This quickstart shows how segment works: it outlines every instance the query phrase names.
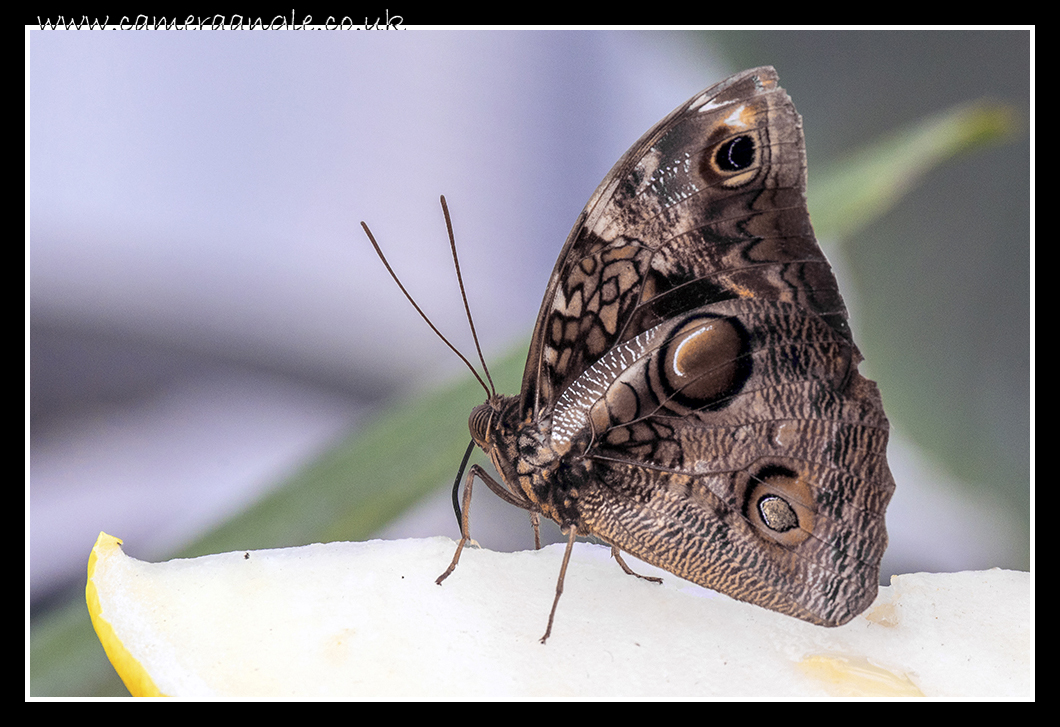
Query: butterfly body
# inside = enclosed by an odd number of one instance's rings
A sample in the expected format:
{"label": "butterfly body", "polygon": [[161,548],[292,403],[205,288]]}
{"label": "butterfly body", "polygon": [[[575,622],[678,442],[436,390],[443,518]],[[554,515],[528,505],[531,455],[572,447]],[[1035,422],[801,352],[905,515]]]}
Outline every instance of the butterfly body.
{"label": "butterfly body", "polygon": [[812,231],[805,201],[806,167],[801,120],[771,67],[742,72],[698,94],[656,125],[622,157],[598,188],[570,232],[545,292],[518,397],[492,396],[471,413],[472,440],[492,458],[504,485],[474,467],[472,473],[508,502],[556,521],[566,533],[591,536],[691,581],[766,608],[829,627],[843,624],[867,608],[877,593],[880,561],[888,540],[883,517],[895,485],[886,462],[888,425],[876,385],[857,372],[862,357],[854,343],[836,281]]}

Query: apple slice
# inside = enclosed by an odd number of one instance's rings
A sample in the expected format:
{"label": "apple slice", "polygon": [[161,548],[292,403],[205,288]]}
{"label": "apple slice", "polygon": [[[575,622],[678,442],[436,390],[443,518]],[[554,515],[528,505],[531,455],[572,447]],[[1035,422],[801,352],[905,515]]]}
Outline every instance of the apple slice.
{"label": "apple slice", "polygon": [[552,601],[564,545],[516,554],[466,548],[456,571],[440,587],[433,582],[449,563],[456,543],[447,538],[319,544],[275,550],[243,551],[153,564],[127,557],[119,539],[101,533],[89,560],[86,596],[93,623],[110,660],[133,695],[257,699],[542,699],[817,698],[829,696],[926,696],[940,698],[1027,699],[1030,695],[1030,579],[1027,573],[998,570],[949,574],[916,574],[896,577],[866,612],[840,628],[827,629],[733,600],[629,559],[635,571],[664,578],[662,586],[625,575],[603,545],[576,544],[550,640],[539,644]]}

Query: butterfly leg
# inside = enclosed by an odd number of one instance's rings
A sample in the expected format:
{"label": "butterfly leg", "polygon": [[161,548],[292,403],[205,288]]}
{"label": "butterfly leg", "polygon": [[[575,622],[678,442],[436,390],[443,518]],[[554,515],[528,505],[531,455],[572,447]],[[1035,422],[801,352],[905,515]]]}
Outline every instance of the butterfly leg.
{"label": "butterfly leg", "polygon": [[577,526],[572,524],[570,527],[568,543],[565,551],[560,573],[557,583],[554,601],[551,609],[545,634],[540,638],[540,643],[544,644],[550,635],[558,603],[563,591],[563,585],[566,571],[575,541],[577,534]]}
{"label": "butterfly leg", "polygon": [[[469,532],[469,513],[473,481],[476,477],[481,480],[496,494],[502,499],[510,504],[523,509],[531,510],[531,522],[538,514],[530,509],[535,506],[524,497],[518,497],[495,480],[484,470],[478,465],[472,465],[467,476],[462,502],[462,508],[460,521],[461,539],[450,565],[443,574],[436,579],[436,583],[441,584],[454,570],[458,562],[463,549],[468,542],[472,542]],[[535,542],[540,549],[539,530],[535,522]]]}
{"label": "butterfly leg", "polygon": [[541,549],[540,528],[540,518],[539,513],[532,511],[530,513],[530,519],[534,532],[535,550]]}
{"label": "butterfly leg", "polygon": [[443,574],[436,579],[436,583],[439,585],[454,571],[464,547],[470,539],[469,530],[469,512],[471,499],[472,485],[477,472],[481,471],[477,466],[473,466],[469,472],[466,481],[462,504],[462,509],[460,526],[461,530],[461,537],[451,563]]}
{"label": "butterfly leg", "polygon": [[655,583],[662,583],[662,579],[657,577],[648,576],[644,576],[633,571],[625,562],[621,557],[619,549],[615,546],[611,546],[611,554],[626,574],[634,576]]}

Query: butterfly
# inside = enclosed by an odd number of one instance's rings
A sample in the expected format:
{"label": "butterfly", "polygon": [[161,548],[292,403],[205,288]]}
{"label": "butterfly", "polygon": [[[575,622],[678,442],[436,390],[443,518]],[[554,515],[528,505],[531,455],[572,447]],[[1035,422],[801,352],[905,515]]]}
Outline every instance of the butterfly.
{"label": "butterfly", "polygon": [[771,66],[741,72],[695,95],[643,135],[606,175],[573,226],[545,290],[518,397],[492,394],[469,415],[472,442],[489,455],[501,481],[474,464],[467,475],[462,511],[454,496],[462,536],[451,564],[438,582],[451,575],[469,538],[468,512],[473,481],[478,478],[503,500],[530,513],[536,536],[541,515],[557,522],[569,538],[543,643],[551,633],[575,537],[592,536],[609,545],[623,571],[635,575],[621,557],[622,551],[695,583],[759,606],[823,626],[842,625],[866,609],[876,596],[887,537],[884,515],[895,486],[885,457],[889,427],[877,386],[857,372],[861,358],[835,278],[813,234],[806,202],[806,161],[801,119]]}

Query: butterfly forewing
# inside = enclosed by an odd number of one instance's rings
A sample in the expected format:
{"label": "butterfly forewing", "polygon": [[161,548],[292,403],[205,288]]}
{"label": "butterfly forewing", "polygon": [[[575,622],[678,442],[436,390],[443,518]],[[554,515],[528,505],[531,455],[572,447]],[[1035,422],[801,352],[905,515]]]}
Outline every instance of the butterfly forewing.
{"label": "butterfly forewing", "polygon": [[845,310],[830,268],[814,238],[805,204],[805,160],[800,119],[771,69],[757,69],[737,76],[694,97],[646,133],[611,170],[575,224],[552,275],[535,330],[523,383],[522,399],[524,412],[547,410],[569,384],[614,344],[628,339],[678,313],[717,300],[753,294],[780,300],[795,300],[845,330]]}

